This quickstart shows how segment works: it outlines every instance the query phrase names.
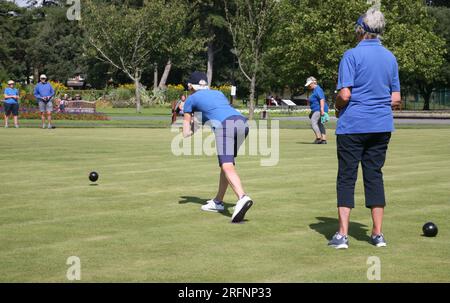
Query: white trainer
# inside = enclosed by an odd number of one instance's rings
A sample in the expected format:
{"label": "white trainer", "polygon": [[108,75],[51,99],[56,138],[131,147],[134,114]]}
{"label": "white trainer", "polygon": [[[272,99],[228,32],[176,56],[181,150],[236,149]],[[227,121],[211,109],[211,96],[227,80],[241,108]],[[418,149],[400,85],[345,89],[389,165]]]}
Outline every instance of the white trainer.
{"label": "white trainer", "polygon": [[253,201],[252,200],[249,196],[245,195],[236,203],[236,204],[231,220],[232,223],[236,223],[240,222],[244,220],[244,217],[249,208],[253,205]]}
{"label": "white trainer", "polygon": [[204,211],[216,212],[220,212],[224,211],[224,207],[223,203],[217,203],[213,200],[215,199],[210,199],[212,200],[208,200],[206,204],[201,206],[201,209]]}

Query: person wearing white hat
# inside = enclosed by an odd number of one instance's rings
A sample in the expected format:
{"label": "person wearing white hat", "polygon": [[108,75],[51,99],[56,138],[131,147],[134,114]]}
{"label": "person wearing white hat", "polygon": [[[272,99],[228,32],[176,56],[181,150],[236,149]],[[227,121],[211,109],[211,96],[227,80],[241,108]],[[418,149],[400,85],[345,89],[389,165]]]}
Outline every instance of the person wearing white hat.
{"label": "person wearing white hat", "polygon": [[52,127],[51,123],[52,119],[53,104],[52,99],[55,94],[54,90],[50,83],[47,82],[47,77],[44,73],[40,77],[40,83],[37,84],[34,91],[34,94],[38,102],[41,115],[42,123],[42,128],[46,128],[45,121],[45,113],[47,113],[48,129],[51,129]]}
{"label": "person wearing white hat", "polygon": [[328,107],[325,95],[322,89],[318,84],[316,78],[311,76],[307,80],[305,86],[308,89],[312,91],[312,93],[309,98],[309,103],[311,111],[310,117],[311,121],[311,125],[316,137],[314,144],[327,144],[326,135],[326,130],[321,118],[325,116],[328,111]]}
{"label": "person wearing white hat", "polygon": [[14,84],[15,84],[13,80],[9,80],[7,84],[8,84],[8,86],[4,91],[4,110],[5,128],[8,128],[8,124],[9,116],[12,114],[14,118],[14,124],[17,129],[19,127],[18,123],[19,99],[19,92],[15,87],[14,89]]}

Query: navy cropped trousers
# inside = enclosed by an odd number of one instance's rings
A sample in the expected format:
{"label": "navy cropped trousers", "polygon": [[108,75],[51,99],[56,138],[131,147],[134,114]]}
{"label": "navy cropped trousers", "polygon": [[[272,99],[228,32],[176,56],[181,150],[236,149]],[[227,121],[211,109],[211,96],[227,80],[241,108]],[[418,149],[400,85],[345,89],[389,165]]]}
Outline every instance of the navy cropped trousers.
{"label": "navy cropped trousers", "polygon": [[365,195],[365,204],[368,209],[374,206],[380,206],[384,207],[386,205],[382,169],[384,165],[388,146],[391,136],[390,132],[379,133],[353,134],[337,135],[337,150],[338,164],[337,187],[337,203],[338,207],[345,207],[354,208],[355,204],[354,194],[355,188],[355,184],[357,180],[359,163],[361,163],[363,175]]}

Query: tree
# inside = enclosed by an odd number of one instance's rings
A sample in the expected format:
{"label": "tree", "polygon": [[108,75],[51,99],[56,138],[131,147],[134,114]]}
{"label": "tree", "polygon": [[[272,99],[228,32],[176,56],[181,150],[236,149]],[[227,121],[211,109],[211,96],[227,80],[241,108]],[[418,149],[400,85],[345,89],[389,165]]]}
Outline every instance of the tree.
{"label": "tree", "polygon": [[343,54],[346,50],[355,46],[357,42],[354,33],[354,25],[357,18],[368,9],[367,1],[327,0],[320,1],[310,0],[301,1],[289,0],[281,1],[281,9],[283,13],[276,25],[271,41],[267,61],[272,63],[273,68],[270,73],[270,83],[278,89],[288,86],[293,91],[302,89],[307,77],[314,76],[327,88],[334,88],[337,82],[338,66]]}
{"label": "tree", "polygon": [[207,70],[208,84],[211,85],[213,77],[215,56],[223,49],[228,34],[223,1],[221,0],[197,0],[191,1],[191,5],[193,13],[193,17],[198,24],[200,33],[205,39],[207,46]]}
{"label": "tree", "polygon": [[242,73],[250,83],[249,110],[249,118],[253,119],[254,110],[255,106],[254,102],[258,75],[262,69],[263,64],[262,59],[266,50],[269,34],[273,25],[273,20],[277,19],[278,0],[237,0],[231,1],[223,0],[227,25],[233,41],[233,52],[237,58],[239,67]]}
{"label": "tree", "polygon": [[153,62],[152,58],[155,58],[159,51],[165,44],[169,44],[178,37],[171,36],[171,31],[166,35],[167,28],[180,12],[180,7],[162,0],[145,1],[142,7],[133,7],[125,5],[120,5],[97,3],[89,0],[84,3],[84,15],[82,21],[83,27],[86,32],[89,43],[100,60],[107,62],[115,68],[125,73],[135,83],[136,109],[140,113],[140,94],[143,87],[141,83],[142,72],[148,67],[148,62]]}
{"label": "tree", "polygon": [[28,59],[30,59],[30,65],[36,70],[36,74],[45,72],[52,79],[64,82],[71,77],[77,72],[82,74],[85,70],[85,59],[83,55],[83,46],[85,39],[83,31],[78,22],[68,20],[66,14],[66,7],[52,5],[46,7],[34,9],[35,12],[43,12],[44,17],[35,21],[33,25],[36,29],[36,33],[29,41],[28,49],[26,51]]}
{"label": "tree", "polygon": [[0,2],[0,39],[3,43],[0,43],[0,81],[6,81],[9,77],[18,79],[22,66],[17,66],[18,61],[18,57],[15,52],[15,47],[18,43],[16,38],[20,23],[20,15],[24,12],[13,3],[4,1]]}
{"label": "tree", "polygon": [[[302,1],[286,0],[282,2],[283,17],[277,25],[271,44],[268,61],[276,64],[277,68],[273,70],[271,81],[280,87],[285,84],[294,89],[301,87],[306,77],[314,74],[325,86],[334,88],[337,81],[338,65],[343,54],[347,49],[355,47],[357,43],[354,32],[354,25],[357,18],[366,11],[373,1],[324,0],[320,1],[308,0]],[[418,87],[425,99],[425,109],[429,108],[429,97],[438,77],[443,61],[444,41],[433,32],[434,19],[427,14],[427,8],[422,0],[399,0],[397,1],[381,1],[381,10],[385,15],[387,24],[385,33],[382,39],[383,44],[396,55],[399,65],[402,86],[408,85]]]}
{"label": "tree", "polygon": [[179,68],[184,68],[191,67],[195,61],[193,57],[204,50],[204,46],[207,39],[202,38],[198,24],[192,21],[196,17],[192,17],[192,9],[184,0],[172,0],[171,3],[176,10],[172,12],[172,13],[175,18],[166,20],[166,24],[163,25],[165,37],[170,37],[170,39],[161,44],[160,48],[158,50],[158,61],[162,61],[166,64],[158,86],[159,89],[164,89],[171,70],[174,64]]}
{"label": "tree", "polygon": [[444,39],[446,43],[446,48],[445,61],[441,68],[440,73],[439,71],[440,76],[437,85],[443,87],[450,84],[450,7],[429,7],[428,10],[430,14],[436,21],[433,29],[436,34]]}
{"label": "tree", "polygon": [[396,1],[383,2],[383,6],[388,24],[386,32],[384,36],[384,43],[394,54],[398,59],[400,75],[402,83],[417,89],[424,98],[424,105],[423,110],[430,110],[430,98],[433,90],[439,80],[442,66],[444,62],[445,48],[445,41],[434,33],[433,28],[436,22],[434,18],[429,15],[427,8],[422,0],[400,0]]}

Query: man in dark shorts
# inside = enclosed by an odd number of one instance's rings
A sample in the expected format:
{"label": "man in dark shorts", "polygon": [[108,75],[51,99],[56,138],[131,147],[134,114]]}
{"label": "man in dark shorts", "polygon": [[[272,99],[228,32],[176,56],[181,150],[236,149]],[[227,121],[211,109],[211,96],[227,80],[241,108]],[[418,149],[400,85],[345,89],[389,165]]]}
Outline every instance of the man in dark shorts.
{"label": "man in dark shorts", "polygon": [[15,84],[13,80],[9,80],[8,83],[8,87],[5,89],[4,94],[4,110],[5,128],[8,128],[8,120],[10,115],[12,114],[14,118],[14,122],[15,128],[19,128],[18,122],[19,102],[18,104],[19,96],[19,92],[15,87],[14,89],[14,84]]}
{"label": "man in dark shorts", "polygon": [[249,196],[245,194],[240,178],[235,169],[235,158],[240,147],[247,137],[249,130],[246,118],[229,104],[228,100],[222,92],[210,89],[207,85],[207,78],[205,74],[201,72],[193,72],[188,81],[188,88],[191,94],[187,99],[184,106],[184,112],[183,135],[187,137],[193,134],[191,128],[192,116],[193,112],[202,114],[202,122],[210,125],[215,133],[218,158],[220,169],[220,178],[218,191],[215,198],[208,201],[200,208],[205,211],[219,212],[224,211],[223,199],[229,184],[230,184],[238,199],[231,219],[232,223],[242,222],[247,211],[253,205],[253,201]]}

